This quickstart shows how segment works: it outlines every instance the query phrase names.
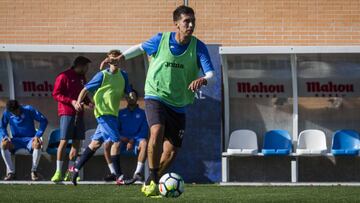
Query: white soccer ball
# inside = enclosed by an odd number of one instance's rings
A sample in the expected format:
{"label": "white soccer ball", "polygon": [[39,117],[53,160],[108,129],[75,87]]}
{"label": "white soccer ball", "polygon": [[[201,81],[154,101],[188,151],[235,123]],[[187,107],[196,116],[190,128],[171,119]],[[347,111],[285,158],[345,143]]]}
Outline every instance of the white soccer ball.
{"label": "white soccer ball", "polygon": [[159,190],[161,195],[165,197],[170,197],[175,198],[180,196],[184,191],[184,182],[181,176],[175,173],[166,173],[168,174],[164,174],[159,181]]}

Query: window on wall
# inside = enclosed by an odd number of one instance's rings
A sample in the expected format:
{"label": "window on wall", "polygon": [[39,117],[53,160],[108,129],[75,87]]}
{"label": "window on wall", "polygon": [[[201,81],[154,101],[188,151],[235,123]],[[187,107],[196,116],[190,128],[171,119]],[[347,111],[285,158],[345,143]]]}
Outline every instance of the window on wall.
{"label": "window on wall", "polygon": [[[227,55],[229,92],[229,107],[230,111],[229,120],[229,132],[239,129],[249,129],[255,131],[258,135],[262,135],[267,131],[273,129],[284,129],[292,133],[292,115],[293,111],[292,102],[292,91],[291,68],[290,55],[253,54],[249,55]],[[259,136],[259,143],[262,143],[262,136]]]}
{"label": "window on wall", "polygon": [[[15,96],[18,101],[22,104],[28,104],[33,106],[39,110],[48,118],[49,122],[46,135],[52,130],[59,127],[59,120],[57,114],[57,103],[51,96],[56,76],[61,72],[69,68],[76,57],[80,55],[87,57],[92,61],[91,66],[86,76],[88,81],[99,71],[99,66],[101,62],[107,55],[103,53],[47,53],[25,52],[13,52],[11,53],[5,53],[10,55],[7,59],[0,55],[0,83],[4,89],[9,89],[7,85],[7,69],[6,60],[10,60],[13,69]],[[126,62],[125,69],[129,75],[129,81],[133,88],[137,89],[140,97],[139,100],[140,106],[143,106],[143,100],[145,76],[145,68],[143,56],[139,56]],[[96,128],[96,122],[91,109],[87,109],[85,113],[85,129]],[[0,92],[0,109],[4,98],[4,102],[9,96],[8,92]],[[119,108],[124,108],[126,105],[124,101],[122,101]]]}
{"label": "window on wall", "polygon": [[298,81],[299,95],[299,131],[307,129],[319,129],[324,131],[328,137],[328,146],[331,146],[331,136],[334,131],[341,129],[351,129],[360,130],[359,126],[360,116],[360,102],[359,98],[360,94],[359,90],[360,86],[359,80],[360,76],[360,59],[359,54],[297,54]]}

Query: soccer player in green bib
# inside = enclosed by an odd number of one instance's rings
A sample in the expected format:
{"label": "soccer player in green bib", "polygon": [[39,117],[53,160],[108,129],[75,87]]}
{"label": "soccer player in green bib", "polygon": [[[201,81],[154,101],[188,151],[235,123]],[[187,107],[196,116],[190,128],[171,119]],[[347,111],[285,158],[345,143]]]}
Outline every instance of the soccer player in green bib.
{"label": "soccer player in green bib", "polygon": [[[195,92],[203,86],[213,82],[214,69],[210,59],[206,45],[193,35],[195,27],[195,15],[192,8],[185,6],[179,6],[173,13],[173,21],[177,32],[169,32],[159,33],[144,43],[131,47],[116,59],[123,62],[123,61],[145,53],[150,56],[150,63],[145,84],[145,110],[150,130],[150,135],[147,153],[150,171],[150,174],[141,190],[147,196],[158,196],[158,188],[157,186],[159,179],[174,159],[178,150],[181,146],[183,137],[185,132],[185,115],[186,107],[194,101]],[[205,76],[199,77],[201,71]]]}
{"label": "soccer player in green bib", "polygon": [[109,67],[99,72],[88,82],[80,93],[77,100],[77,105],[81,106],[83,100],[89,91],[94,93],[93,99],[95,103],[95,107],[94,112],[98,125],[91,142],[87,147],[81,156],[72,173],[72,181],[74,185],[77,185],[77,178],[79,174],[79,171],[88,160],[92,157],[96,150],[100,148],[103,143],[108,143],[111,147],[111,163],[114,168],[115,174],[117,178],[117,184],[123,184],[122,174],[120,169],[119,156],[120,153],[119,148],[119,136],[118,114],[120,102],[124,95],[125,94],[130,94],[131,89],[128,81],[128,77],[126,72],[120,69],[120,61],[112,59],[120,55],[122,53],[118,50],[111,50],[108,54],[108,58],[101,64],[108,63]]}

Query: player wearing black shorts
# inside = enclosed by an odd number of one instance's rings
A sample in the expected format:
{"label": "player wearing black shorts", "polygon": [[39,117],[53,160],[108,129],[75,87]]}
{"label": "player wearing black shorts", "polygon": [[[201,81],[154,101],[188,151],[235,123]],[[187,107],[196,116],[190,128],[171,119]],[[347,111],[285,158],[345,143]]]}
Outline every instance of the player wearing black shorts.
{"label": "player wearing black shorts", "polygon": [[[185,6],[179,6],[173,13],[173,21],[176,28],[176,32],[167,32],[159,33],[144,43],[131,47],[118,58],[121,62],[131,58],[145,53],[151,57],[149,68],[147,74],[145,85],[145,110],[150,130],[150,135],[147,153],[150,171],[150,175],[142,188],[142,192],[147,196],[155,196],[159,193],[157,185],[159,178],[169,166],[174,159],[179,148],[182,144],[182,140],[185,132],[185,113],[186,107],[194,101],[195,92],[203,86],[208,84],[213,81],[214,70],[205,44],[192,35],[195,28],[195,15],[192,8]],[[200,72],[206,75],[203,77],[199,77]]]}

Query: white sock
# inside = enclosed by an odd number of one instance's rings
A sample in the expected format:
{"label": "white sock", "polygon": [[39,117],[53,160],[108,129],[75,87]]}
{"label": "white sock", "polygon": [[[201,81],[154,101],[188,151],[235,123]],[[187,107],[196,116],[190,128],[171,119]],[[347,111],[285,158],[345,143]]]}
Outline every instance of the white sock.
{"label": "white sock", "polygon": [[33,157],[32,162],[32,171],[36,171],[40,160],[41,154],[40,150],[39,149],[35,149],[33,150],[32,159]]}
{"label": "white sock", "polygon": [[56,171],[62,171],[62,169],[63,161],[61,161],[57,160],[56,163]]}
{"label": "white sock", "polygon": [[137,166],[135,171],[134,174],[134,175],[140,173],[141,173],[142,169],[143,171],[144,163],[140,162],[137,162]]}
{"label": "white sock", "polygon": [[116,174],[115,169],[113,163],[109,163],[111,164],[108,164],[109,170],[110,168],[110,173],[112,174]]}
{"label": "white sock", "polygon": [[7,168],[7,174],[10,173],[15,173],[15,171],[11,158],[11,154],[9,150],[7,150],[1,149],[2,156]]}

